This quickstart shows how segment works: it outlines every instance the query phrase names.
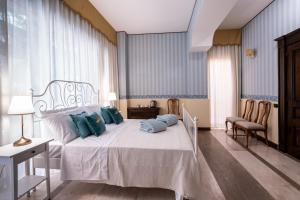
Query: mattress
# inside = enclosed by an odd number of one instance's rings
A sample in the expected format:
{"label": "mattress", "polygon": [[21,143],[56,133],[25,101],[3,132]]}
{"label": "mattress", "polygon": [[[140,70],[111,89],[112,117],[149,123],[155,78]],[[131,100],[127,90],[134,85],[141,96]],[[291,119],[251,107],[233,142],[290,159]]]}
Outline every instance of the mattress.
{"label": "mattress", "polygon": [[49,158],[60,158],[61,156],[61,152],[63,144],[61,142],[57,141],[51,141],[49,144]]}
{"label": "mattress", "polygon": [[99,182],[127,187],[147,187],[171,189],[184,196],[197,198],[200,178],[200,169],[198,160],[194,155],[192,142],[183,124],[180,120],[178,124],[167,128],[167,130],[159,133],[145,133],[139,129],[139,120],[130,119],[119,125],[108,126],[106,132],[99,137],[92,136],[85,139],[78,138],[65,145],[63,152],[62,163],[62,180],[74,180],[95,182]]}

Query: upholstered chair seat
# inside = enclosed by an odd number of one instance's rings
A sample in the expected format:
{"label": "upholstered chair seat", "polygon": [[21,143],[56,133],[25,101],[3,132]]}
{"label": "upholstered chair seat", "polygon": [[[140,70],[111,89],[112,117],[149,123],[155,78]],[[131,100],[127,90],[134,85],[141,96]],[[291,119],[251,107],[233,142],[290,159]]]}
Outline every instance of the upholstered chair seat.
{"label": "upholstered chair seat", "polygon": [[264,133],[265,137],[265,141],[268,146],[268,137],[267,133],[268,129],[268,120],[270,113],[272,103],[268,101],[260,101],[258,104],[257,108],[256,117],[254,121],[252,122],[248,121],[237,121],[234,126],[234,131],[238,137],[237,132],[239,130],[245,131],[243,132],[246,134],[238,136],[246,136],[246,146],[248,149],[248,137],[254,132],[256,136],[257,134],[257,132],[261,131]]}
{"label": "upholstered chair seat", "polygon": [[252,122],[244,121],[237,121],[235,124],[235,125],[245,129],[250,129],[254,131],[262,131],[266,128],[265,127],[264,125]]}
{"label": "upholstered chair seat", "polygon": [[225,121],[226,129],[226,134],[228,131],[228,123],[231,123],[233,132],[232,136],[234,139],[235,133],[235,123],[239,121],[251,121],[251,118],[253,110],[254,104],[254,100],[252,99],[248,99],[245,104],[244,111],[242,117],[234,117],[236,116],[227,117]]}
{"label": "upholstered chair seat", "polygon": [[226,117],[226,121],[233,123],[235,123],[239,121],[247,121],[247,120],[241,117]]}

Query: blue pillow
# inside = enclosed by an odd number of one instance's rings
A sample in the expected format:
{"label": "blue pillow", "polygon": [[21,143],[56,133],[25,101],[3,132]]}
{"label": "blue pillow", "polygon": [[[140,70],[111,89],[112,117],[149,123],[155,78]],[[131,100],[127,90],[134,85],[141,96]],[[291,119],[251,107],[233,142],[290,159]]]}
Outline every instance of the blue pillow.
{"label": "blue pillow", "polygon": [[110,124],[114,122],[110,115],[108,111],[109,107],[101,107],[101,114],[105,122],[105,124]]}
{"label": "blue pillow", "polygon": [[95,112],[88,116],[85,116],[88,122],[88,126],[92,134],[97,135],[95,136],[100,136],[106,129],[104,122],[100,116]]}
{"label": "blue pillow", "polygon": [[88,122],[86,118],[85,119],[86,113],[87,112],[81,112],[83,113],[75,114],[70,114],[70,116],[75,124],[79,132],[79,136],[82,138],[86,138],[87,137],[92,134],[91,133],[90,130],[88,126]]}
{"label": "blue pillow", "polygon": [[117,108],[113,107],[114,108],[109,108],[107,109],[110,116],[113,120],[114,123],[117,124],[121,124],[119,123],[123,122],[123,118],[121,114],[119,112]]}

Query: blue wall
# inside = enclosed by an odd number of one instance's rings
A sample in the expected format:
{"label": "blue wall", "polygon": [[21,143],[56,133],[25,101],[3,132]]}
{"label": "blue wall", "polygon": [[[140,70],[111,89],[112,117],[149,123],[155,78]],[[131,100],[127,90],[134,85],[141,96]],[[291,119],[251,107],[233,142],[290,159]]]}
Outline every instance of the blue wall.
{"label": "blue wall", "polygon": [[[242,97],[244,98],[267,99],[277,101],[278,99],[278,69],[277,43],[273,40],[300,27],[300,0],[276,0],[255,18],[243,28],[242,51]],[[245,48],[252,48],[256,49],[257,54],[255,58],[250,58],[245,56]]]}
{"label": "blue wall", "polygon": [[[120,87],[121,98],[168,98],[172,97],[183,98],[207,98],[207,53],[188,53],[187,46],[187,32],[182,33],[149,34],[133,35],[128,35],[127,37],[120,33],[118,36],[120,43],[119,51],[127,51],[127,57],[119,59],[119,66],[122,68],[120,74],[120,84],[126,83],[127,87],[124,90],[124,85]],[[127,47],[124,48],[124,43],[120,40],[127,40]],[[125,56],[124,52],[118,55]],[[124,73],[124,68],[126,68],[126,76]],[[124,77],[126,77],[126,81],[124,81]],[[126,66],[123,65],[127,62]]]}

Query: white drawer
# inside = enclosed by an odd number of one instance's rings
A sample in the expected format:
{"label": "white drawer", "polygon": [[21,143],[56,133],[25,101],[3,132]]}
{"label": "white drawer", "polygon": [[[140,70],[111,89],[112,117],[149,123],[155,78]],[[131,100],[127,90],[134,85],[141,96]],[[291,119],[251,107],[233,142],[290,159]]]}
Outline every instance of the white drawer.
{"label": "white drawer", "polygon": [[15,157],[15,161],[17,164],[25,161],[43,152],[45,152],[46,148],[46,144],[42,144],[33,148],[23,152],[19,154]]}

